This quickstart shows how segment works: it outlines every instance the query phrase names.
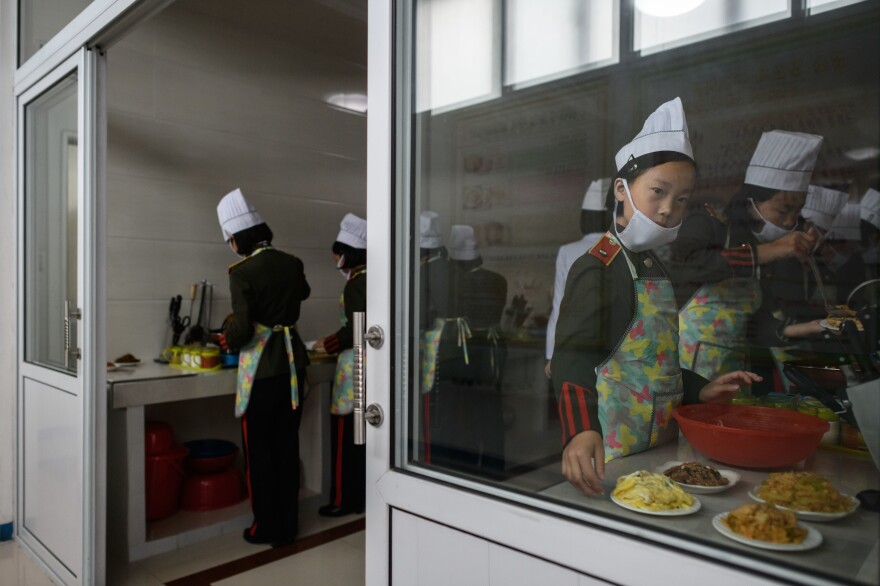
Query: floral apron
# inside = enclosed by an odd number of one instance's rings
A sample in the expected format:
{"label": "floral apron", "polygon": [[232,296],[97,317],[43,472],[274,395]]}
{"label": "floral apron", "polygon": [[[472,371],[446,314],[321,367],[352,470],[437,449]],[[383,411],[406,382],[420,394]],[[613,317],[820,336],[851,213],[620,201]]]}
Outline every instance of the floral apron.
{"label": "floral apron", "polygon": [[[745,349],[746,325],[749,318],[761,304],[761,292],[758,278],[744,278],[732,278],[700,287],[679,313],[679,354],[681,367],[691,370],[709,380],[716,378],[719,374],[747,368],[748,358]],[[729,232],[724,246],[729,247]]]}
{"label": "floral apron", "polygon": [[429,393],[433,388],[436,381],[438,356],[441,338],[447,323],[453,323],[457,329],[456,339],[458,347],[462,349],[463,357],[465,364],[469,364],[469,358],[467,346],[467,340],[473,336],[466,319],[462,317],[454,318],[436,318],[432,328],[421,333],[419,349],[420,353],[420,390],[422,394]]}
{"label": "floral apron", "polygon": [[249,402],[255,374],[262,354],[269,339],[276,332],[283,332],[290,369],[291,406],[295,410],[298,406],[298,382],[290,333],[291,326],[280,326],[268,327],[258,323],[255,326],[255,334],[253,340],[240,350],[237,378],[235,409],[235,415],[238,419],[245,413]]}
{"label": "floral apron", "polygon": [[621,249],[632,276],[636,297],[635,314],[628,329],[612,355],[596,368],[599,402],[598,415],[604,435],[605,461],[643,451],[677,437],[678,428],[672,417],[672,410],[682,403],[683,395],[681,373],[678,357],[678,314],[672,285],[668,278],[639,278],[626,250]]}
{"label": "floral apron", "polygon": [[[347,415],[353,412],[354,386],[353,370],[354,358],[354,347],[341,351],[337,358],[334,376],[334,383],[331,398],[330,412],[335,415]],[[349,324],[345,312],[344,292],[339,299],[340,324],[343,328]],[[350,280],[365,272],[360,271],[351,275]]]}

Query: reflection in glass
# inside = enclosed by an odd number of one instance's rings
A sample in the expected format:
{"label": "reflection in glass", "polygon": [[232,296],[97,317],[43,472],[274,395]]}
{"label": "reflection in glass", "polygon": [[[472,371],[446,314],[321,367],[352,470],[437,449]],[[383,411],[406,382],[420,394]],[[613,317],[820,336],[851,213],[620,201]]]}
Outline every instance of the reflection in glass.
{"label": "reflection in glass", "polygon": [[[598,227],[581,221],[586,210],[606,210],[617,200],[608,180],[617,174],[616,151],[638,133],[647,115],[663,103],[681,96],[698,171],[687,214],[674,243],[630,258],[644,273],[661,272],[672,279],[677,308],[667,314],[678,338],[667,347],[689,344],[684,367],[715,379],[721,370],[764,367],[764,381],[729,397],[734,404],[753,405],[761,394],[787,391],[776,367],[784,354],[802,350],[785,322],[802,309],[818,310],[817,325],[827,308],[816,299],[815,278],[797,261],[775,266],[751,256],[762,228],[736,212],[739,192],[762,135],[777,128],[824,138],[809,182],[848,194],[849,201],[875,205],[875,223],[836,232],[819,266],[844,295],[869,276],[877,277],[880,242],[877,141],[880,132],[880,81],[864,72],[880,68],[880,38],[875,32],[879,6],[862,5],[868,18],[788,18],[790,2],[705,2],[680,16],[662,17],[636,13],[635,52],[582,74],[583,59],[591,59],[578,37],[596,32],[568,2],[536,3],[515,0],[505,3],[505,89],[490,101],[468,102],[475,92],[429,112],[425,103],[399,114],[402,121],[400,207],[414,221],[397,227],[408,234],[396,268],[413,290],[400,301],[413,351],[400,371],[398,404],[407,406],[408,419],[398,445],[398,465],[410,471],[518,500],[568,505],[575,518],[597,513],[628,525],[635,518],[607,498],[619,477],[638,470],[655,471],[666,462],[696,460],[739,473],[744,484],[757,485],[767,471],[712,460],[685,436],[671,431],[668,442],[607,462],[602,497],[588,497],[565,479],[561,471],[566,429],[581,415],[579,394],[598,396],[597,388],[563,390],[549,379],[558,363],[547,339],[558,260],[567,258],[568,245],[602,237],[613,221],[605,216]],[[868,584],[858,569],[875,563],[876,526],[839,526],[825,537],[831,542],[863,543],[848,561],[805,555],[790,559],[799,574]],[[638,535],[661,541],[665,532],[713,548],[718,540],[709,520],[741,503],[733,490],[704,501],[692,524],[675,526],[662,517],[639,516]],[[829,475],[837,488],[851,493],[879,484],[880,474],[870,459],[816,450],[804,466]],[[402,86],[407,95],[437,77],[433,63],[444,58],[448,48],[423,42],[417,30],[407,56],[419,55]],[[611,296],[591,321],[601,335],[597,355],[612,356],[620,336],[608,342],[611,315],[617,319],[634,298],[630,290]],[[798,304],[785,302],[781,316],[750,318],[762,301],[732,280],[754,283],[759,273],[773,295],[799,296]],[[669,357],[658,353],[645,385],[631,389],[630,401],[645,403]],[[704,221],[706,245],[682,237],[700,231],[692,218]],[[672,46],[682,47],[667,59],[640,57]],[[772,38],[752,25],[777,19]],[[727,305],[737,295],[744,319],[736,319]],[[433,14],[445,1],[425,2],[415,7]],[[459,23],[445,21],[450,29],[470,27],[468,9]],[[808,334],[807,347],[828,342],[822,334]],[[697,325],[692,337],[681,337],[682,323]],[[708,266],[724,285],[709,287]],[[729,334],[742,325],[748,344]],[[720,218],[737,221],[736,230],[726,231]],[[588,245],[572,255],[571,264],[583,258]],[[770,570],[775,560],[755,550]],[[563,278],[563,300],[573,288]],[[473,6],[480,21],[485,3]],[[591,303],[577,294],[573,305]],[[755,193],[762,214],[768,205]],[[736,30],[721,43],[714,37]],[[575,347],[572,362],[584,361]],[[683,307],[695,316],[681,320]],[[420,27],[432,19],[416,16]]]}
{"label": "reflection in glass", "polygon": [[636,3],[633,49],[645,54],[675,47],[788,17],[790,13],[790,0],[745,0],[734,2],[723,0],[706,0],[702,2],[679,2],[680,10],[656,10],[661,7],[667,9],[674,3],[664,2],[650,2],[644,0]]}
{"label": "reflection in glass", "polygon": [[[25,360],[58,369],[65,369],[64,328],[65,301],[69,301],[72,308],[77,307],[77,85],[76,75],[71,75],[26,106],[25,113],[25,304],[26,308],[25,331]],[[76,320],[71,320],[70,342],[73,348],[76,344]],[[70,369],[75,371],[77,360],[70,361]]]}
{"label": "reflection in glass", "polygon": [[553,2],[538,0],[509,0],[506,4],[506,21],[505,44],[506,58],[505,85],[512,85],[572,70],[606,62],[616,57],[617,47],[617,13],[618,3],[613,1],[585,2],[578,0],[565,0]]}
{"label": "reflection in glass", "polygon": [[866,0],[807,0],[806,7],[809,14],[818,14],[827,11],[863,2]]}
{"label": "reflection in glass", "polygon": [[19,0],[19,53],[18,64],[21,65],[37,52],[44,45],[61,30],[87,6],[94,0]]}

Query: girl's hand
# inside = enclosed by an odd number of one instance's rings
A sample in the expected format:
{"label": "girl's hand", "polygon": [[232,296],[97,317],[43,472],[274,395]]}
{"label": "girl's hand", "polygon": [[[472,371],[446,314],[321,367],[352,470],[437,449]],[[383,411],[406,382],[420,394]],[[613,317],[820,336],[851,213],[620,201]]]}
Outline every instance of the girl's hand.
{"label": "girl's hand", "polygon": [[824,329],[820,324],[820,320],[813,320],[813,321],[794,324],[785,327],[782,332],[784,336],[791,338],[802,338],[822,333]]}
{"label": "girl's hand", "polygon": [[586,431],[578,434],[570,441],[563,451],[562,462],[562,473],[571,484],[586,494],[591,495],[598,495],[604,493],[601,482],[604,478],[604,445],[602,437],[595,431]]}
{"label": "girl's hand", "polygon": [[743,386],[749,386],[753,383],[764,379],[760,376],[751,372],[740,370],[722,375],[715,379],[709,384],[703,387],[699,393],[699,399],[706,403],[723,402],[729,399],[740,391]]}
{"label": "girl's hand", "polygon": [[756,250],[756,255],[758,264],[767,264],[785,258],[794,257],[800,260],[805,260],[811,254],[817,238],[814,232],[806,232],[794,231],[772,242],[757,245]]}
{"label": "girl's hand", "polygon": [[321,338],[316,341],[312,349],[314,351],[323,351],[324,349],[324,338]]}

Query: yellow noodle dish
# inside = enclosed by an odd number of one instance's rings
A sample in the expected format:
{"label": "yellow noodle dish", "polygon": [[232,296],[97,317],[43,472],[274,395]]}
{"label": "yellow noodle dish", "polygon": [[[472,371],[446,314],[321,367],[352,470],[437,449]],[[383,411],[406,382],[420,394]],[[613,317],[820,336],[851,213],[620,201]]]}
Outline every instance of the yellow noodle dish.
{"label": "yellow noodle dish", "polygon": [[663,474],[657,474],[645,471],[638,471],[619,478],[611,496],[632,507],[648,511],[665,511],[691,508],[695,502],[694,497],[686,492],[675,482]]}
{"label": "yellow noodle dish", "polygon": [[853,500],[838,492],[828,479],[810,472],[781,472],[770,473],[768,478],[758,488],[756,494],[759,498],[768,503],[799,511],[830,513],[845,512],[853,509]]}

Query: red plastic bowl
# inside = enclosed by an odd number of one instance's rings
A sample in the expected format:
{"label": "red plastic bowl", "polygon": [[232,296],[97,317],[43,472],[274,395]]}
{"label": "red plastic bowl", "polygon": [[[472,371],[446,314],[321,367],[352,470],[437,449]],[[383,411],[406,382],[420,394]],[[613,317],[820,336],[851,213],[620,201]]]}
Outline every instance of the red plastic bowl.
{"label": "red plastic bowl", "polygon": [[234,461],[238,453],[238,447],[234,451],[224,455],[209,457],[194,457],[191,454],[187,461],[188,471],[199,474],[203,474],[223,471]]}
{"label": "red plastic bowl", "polygon": [[163,454],[171,451],[173,444],[173,429],[169,424],[158,421],[147,421],[145,424],[145,453],[149,456]]}
{"label": "red plastic bowl", "polygon": [[817,417],[783,409],[763,407],[721,404],[697,404],[677,407],[673,412],[681,431],[694,448],[713,459],[726,464],[750,468],[772,468],[790,466],[808,457],[816,450],[823,435],[829,428],[829,424]]}
{"label": "red plastic bowl", "polygon": [[246,496],[242,474],[237,468],[230,468],[224,471],[210,474],[200,474],[188,476],[184,484],[180,507],[185,510],[194,511],[204,511],[228,507],[241,502]]}

